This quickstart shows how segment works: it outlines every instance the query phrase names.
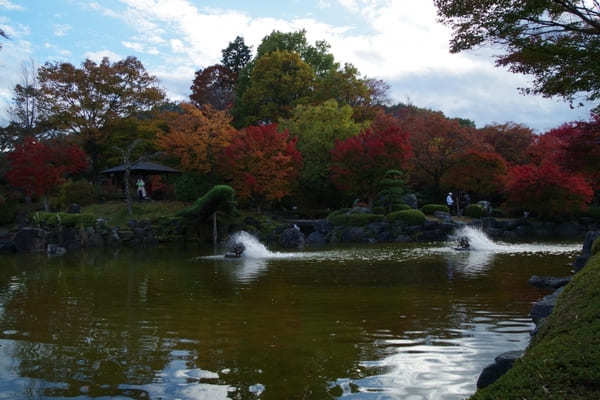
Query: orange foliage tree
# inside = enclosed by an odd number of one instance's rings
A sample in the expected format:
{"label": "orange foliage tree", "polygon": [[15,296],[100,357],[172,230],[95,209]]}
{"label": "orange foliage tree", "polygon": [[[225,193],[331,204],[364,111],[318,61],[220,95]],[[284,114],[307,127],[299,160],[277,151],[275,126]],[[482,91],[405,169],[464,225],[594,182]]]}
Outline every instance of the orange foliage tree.
{"label": "orange foliage tree", "polygon": [[190,103],[182,103],[181,106],[184,112],[180,114],[173,113],[173,117],[168,124],[169,132],[157,135],[156,143],[158,147],[169,154],[178,158],[180,163],[180,169],[202,173],[214,173],[217,160],[221,157],[225,149],[231,142],[237,132],[231,125],[231,116],[225,111],[220,111],[207,104],[201,110]]}
{"label": "orange foliage tree", "polygon": [[288,131],[278,132],[276,123],[267,125],[251,126],[242,131],[234,139],[221,158],[222,169],[230,180],[239,198],[254,201],[259,207],[266,203],[279,200],[290,193],[297,179],[302,166],[302,157],[296,146],[296,139],[290,139]]}

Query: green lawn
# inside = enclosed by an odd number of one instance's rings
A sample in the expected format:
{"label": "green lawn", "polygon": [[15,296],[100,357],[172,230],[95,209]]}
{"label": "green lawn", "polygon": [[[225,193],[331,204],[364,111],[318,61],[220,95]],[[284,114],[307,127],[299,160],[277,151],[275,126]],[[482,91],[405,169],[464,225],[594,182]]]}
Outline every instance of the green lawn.
{"label": "green lawn", "polygon": [[167,217],[174,216],[176,213],[189,205],[188,203],[173,201],[154,201],[134,202],[132,207],[133,211],[133,216],[129,216],[127,210],[127,204],[123,201],[113,201],[100,204],[95,204],[83,207],[81,211],[84,213],[93,215],[97,218],[104,218],[110,226],[125,226],[130,219],[141,220],[150,220],[162,217]]}

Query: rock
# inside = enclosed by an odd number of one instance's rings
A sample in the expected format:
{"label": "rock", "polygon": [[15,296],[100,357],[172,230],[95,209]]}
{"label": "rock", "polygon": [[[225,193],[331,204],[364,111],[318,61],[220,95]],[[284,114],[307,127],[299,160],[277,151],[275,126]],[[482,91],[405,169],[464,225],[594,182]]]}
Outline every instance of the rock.
{"label": "rock", "polygon": [[437,218],[441,220],[450,220],[452,219],[450,214],[446,212],[440,211],[435,211],[433,215]]}
{"label": "rock", "polygon": [[536,324],[543,318],[545,318],[551,314],[554,307],[556,303],[558,297],[565,287],[561,287],[551,294],[546,296],[541,300],[534,303],[532,308],[530,312],[530,316]]}
{"label": "rock", "polygon": [[74,203],[70,205],[67,211],[67,213],[74,214],[80,214],[81,212],[81,208],[79,204],[75,203]]}
{"label": "rock", "polygon": [[320,232],[316,231],[309,234],[309,235],[306,239],[306,245],[311,246],[323,246],[327,244],[327,240],[325,235]]}
{"label": "rock", "polygon": [[14,238],[14,243],[15,247],[18,252],[42,252],[46,251],[46,240],[47,232],[41,229],[37,228],[21,228],[16,234]]}
{"label": "rock", "polygon": [[369,237],[365,228],[359,227],[351,227],[343,230],[340,236],[340,241],[343,243],[369,243]]}
{"label": "rock", "polygon": [[495,358],[495,362],[487,366],[481,373],[477,382],[477,388],[480,389],[488,386],[493,383],[508,371],[513,365],[515,361],[523,355],[523,351],[512,351],[501,354]]}
{"label": "rock", "polygon": [[561,223],[554,231],[554,234],[563,237],[571,238],[580,235],[582,231],[582,227],[578,223],[572,222]]}
{"label": "rock", "polygon": [[557,289],[564,286],[570,282],[571,277],[563,277],[561,278],[557,277],[545,276],[541,276],[533,275],[528,281],[529,284],[535,287],[543,289]]}
{"label": "rock", "polygon": [[315,220],[313,223],[314,229],[315,231],[323,234],[326,235],[331,232],[333,228],[333,224],[332,224],[326,219],[322,219],[318,220]]}
{"label": "rock", "polygon": [[412,193],[408,194],[406,194],[402,196],[401,201],[409,206],[413,209],[418,209],[418,200],[416,195]]}
{"label": "rock", "polygon": [[401,234],[402,235],[399,235],[392,241],[400,243],[405,243],[412,242],[412,240],[410,236],[405,235]]}
{"label": "rock", "polygon": [[590,231],[585,234],[584,242],[581,254],[576,259],[573,265],[575,272],[577,272],[583,268],[587,262],[591,254],[591,248],[594,242],[600,235],[600,231]]}
{"label": "rock", "polygon": [[56,244],[48,244],[47,247],[47,254],[50,255],[60,256],[66,254],[67,250],[63,247]]}
{"label": "rock", "polygon": [[0,240],[0,253],[15,253],[17,250],[15,244],[12,240]]}
{"label": "rock", "polygon": [[303,233],[298,229],[294,227],[291,227],[284,230],[279,237],[279,245],[284,248],[289,249],[299,249],[303,247],[305,243],[305,237]]}

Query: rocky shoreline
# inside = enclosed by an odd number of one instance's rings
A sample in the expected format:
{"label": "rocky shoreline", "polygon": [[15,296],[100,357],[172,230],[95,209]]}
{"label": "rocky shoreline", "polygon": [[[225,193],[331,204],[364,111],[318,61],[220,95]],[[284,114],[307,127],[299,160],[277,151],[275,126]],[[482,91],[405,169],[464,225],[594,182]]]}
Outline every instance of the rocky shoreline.
{"label": "rocky shoreline", "polygon": [[[533,286],[544,289],[555,289],[552,293],[545,296],[540,300],[534,303],[530,312],[531,317],[536,326],[532,332],[532,336],[536,335],[548,316],[550,316],[564,287],[572,280],[572,276],[566,277],[532,276],[528,282]],[[512,351],[503,353],[496,357],[494,363],[486,366],[480,375],[477,382],[477,388],[482,389],[492,384],[512,368],[515,361],[524,355],[525,351]],[[581,254],[577,258],[573,265],[573,271],[575,274],[583,268],[591,256],[591,251],[594,241],[600,237],[600,231],[590,231],[586,233]]]}

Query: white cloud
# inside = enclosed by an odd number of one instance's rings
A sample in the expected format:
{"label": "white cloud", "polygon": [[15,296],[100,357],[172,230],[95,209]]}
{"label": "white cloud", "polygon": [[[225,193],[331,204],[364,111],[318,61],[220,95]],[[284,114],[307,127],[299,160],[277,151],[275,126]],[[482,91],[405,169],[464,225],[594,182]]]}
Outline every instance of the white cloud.
{"label": "white cloud", "polygon": [[9,10],[21,11],[25,10],[23,9],[25,8],[19,5],[15,4],[8,0],[0,0],[0,6]]}
{"label": "white cloud", "polygon": [[109,50],[104,49],[106,50],[102,50],[94,52],[87,52],[83,55],[87,58],[95,62],[101,62],[104,57],[108,57],[111,62],[115,62],[120,60],[124,58],[120,55]]}
{"label": "white cloud", "polygon": [[61,37],[66,36],[68,32],[72,29],[72,26],[71,26],[67,24],[56,24],[55,23],[53,33],[54,31],[55,36]]}
{"label": "white cloud", "polygon": [[131,49],[138,52],[144,52],[144,45],[138,42],[135,42],[123,41],[121,42],[124,47]]}

